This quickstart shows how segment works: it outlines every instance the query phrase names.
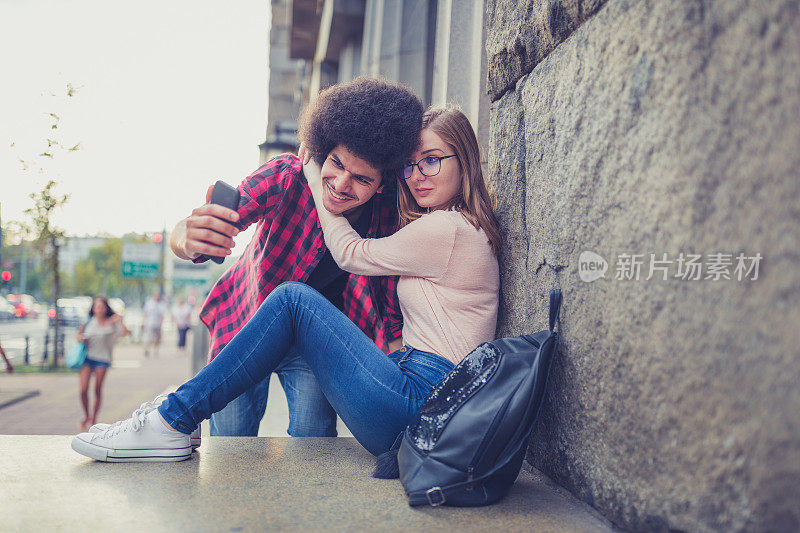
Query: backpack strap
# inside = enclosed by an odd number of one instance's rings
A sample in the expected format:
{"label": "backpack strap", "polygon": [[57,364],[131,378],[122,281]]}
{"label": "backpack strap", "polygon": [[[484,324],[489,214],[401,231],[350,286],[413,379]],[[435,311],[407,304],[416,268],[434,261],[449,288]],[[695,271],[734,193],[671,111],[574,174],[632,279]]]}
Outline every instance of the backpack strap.
{"label": "backpack strap", "polygon": [[554,331],[554,328],[559,315],[562,298],[561,289],[554,289],[550,291],[549,325],[550,332]]}
{"label": "backpack strap", "polygon": [[527,439],[523,439],[513,452],[507,455],[501,460],[490,470],[484,474],[471,480],[465,481],[442,487],[435,486],[425,491],[412,492],[407,494],[410,506],[429,505],[432,507],[437,507],[447,502],[447,498],[470,486],[476,485],[484,481],[506,466],[507,461],[511,459],[520,449],[520,446],[527,445]]}

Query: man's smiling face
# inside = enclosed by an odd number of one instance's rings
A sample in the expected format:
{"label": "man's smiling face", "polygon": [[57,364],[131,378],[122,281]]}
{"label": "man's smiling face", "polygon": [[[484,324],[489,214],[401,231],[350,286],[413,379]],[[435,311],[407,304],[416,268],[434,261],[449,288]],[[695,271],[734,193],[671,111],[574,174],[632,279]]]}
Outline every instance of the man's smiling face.
{"label": "man's smiling face", "polygon": [[381,172],[373,167],[369,163],[353,154],[342,145],[338,145],[328,155],[322,167],[321,172],[323,184],[323,204],[328,211],[334,214],[348,215],[365,203],[377,192],[382,188],[381,177]]}

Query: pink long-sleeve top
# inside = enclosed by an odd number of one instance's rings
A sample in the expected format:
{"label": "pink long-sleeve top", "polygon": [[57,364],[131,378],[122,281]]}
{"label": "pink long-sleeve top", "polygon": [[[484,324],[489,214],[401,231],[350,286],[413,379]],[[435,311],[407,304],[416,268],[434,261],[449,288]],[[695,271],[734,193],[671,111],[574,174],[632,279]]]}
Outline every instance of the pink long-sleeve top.
{"label": "pink long-sleeve top", "polygon": [[478,345],[494,338],[497,318],[499,287],[499,267],[484,231],[476,229],[458,211],[434,211],[410,223],[391,236],[378,239],[362,239],[343,217],[338,217],[325,228],[324,237],[335,261],[343,270],[366,276],[400,275],[397,291],[404,322],[402,334],[404,344],[420,350],[435,353],[456,364]]}

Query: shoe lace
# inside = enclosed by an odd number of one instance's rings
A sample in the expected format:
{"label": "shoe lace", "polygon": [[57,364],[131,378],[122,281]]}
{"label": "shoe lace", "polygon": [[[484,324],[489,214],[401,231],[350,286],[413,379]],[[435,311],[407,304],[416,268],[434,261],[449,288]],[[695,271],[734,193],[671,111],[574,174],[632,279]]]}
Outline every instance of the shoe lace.
{"label": "shoe lace", "polygon": [[167,394],[161,394],[152,401],[143,403],[138,409],[134,410],[130,418],[115,422],[103,431],[94,435],[94,437],[100,439],[110,437],[118,434],[121,432],[130,430],[137,431],[142,428],[146,420],[147,415],[152,411],[157,408],[160,403],[167,397]]}

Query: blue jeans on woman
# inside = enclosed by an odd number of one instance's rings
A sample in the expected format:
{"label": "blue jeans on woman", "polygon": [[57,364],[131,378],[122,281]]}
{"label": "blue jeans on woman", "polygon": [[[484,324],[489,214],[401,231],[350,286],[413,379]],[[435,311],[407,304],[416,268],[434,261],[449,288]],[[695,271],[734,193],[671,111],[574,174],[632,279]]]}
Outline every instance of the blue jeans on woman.
{"label": "blue jeans on woman", "polygon": [[387,356],[350,320],[318,292],[302,283],[286,282],[277,287],[266,299],[253,317],[209,365],[165,400],[159,407],[160,415],[176,430],[188,434],[202,421],[271,373],[294,347],[301,353],[316,377],[327,399],[359,442],[370,452],[376,455],[388,450],[433,388],[453,368],[453,364],[438,355],[406,347]]}

